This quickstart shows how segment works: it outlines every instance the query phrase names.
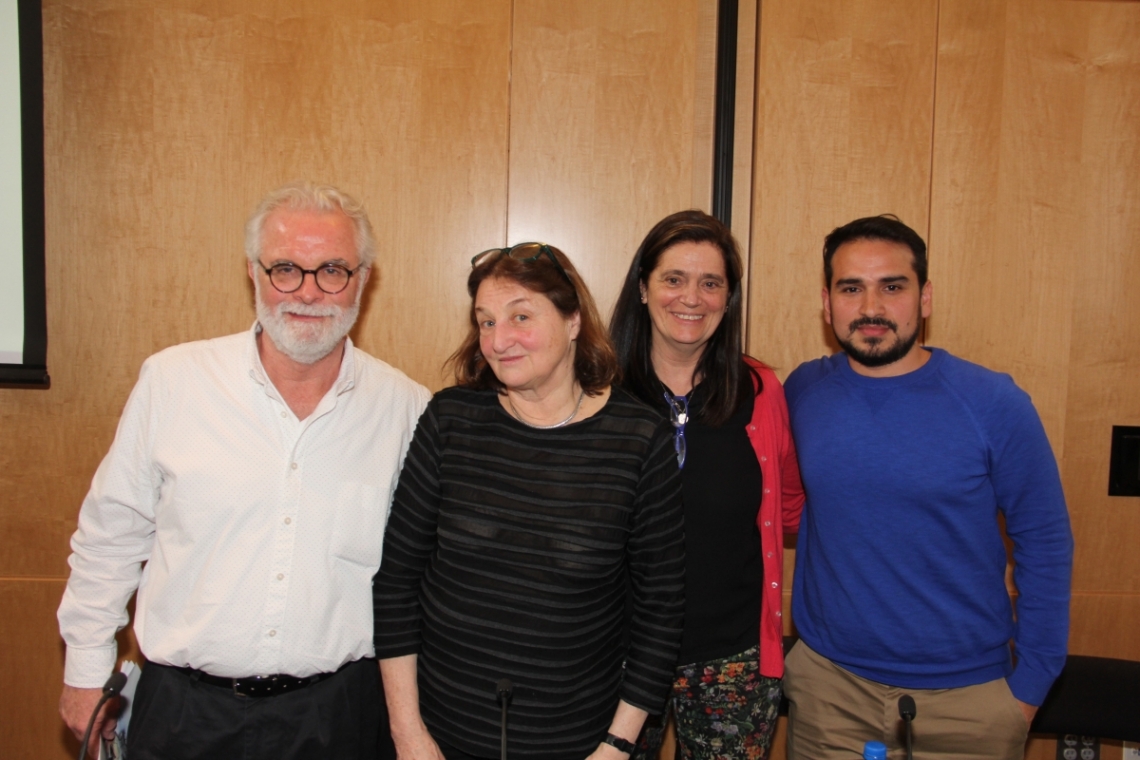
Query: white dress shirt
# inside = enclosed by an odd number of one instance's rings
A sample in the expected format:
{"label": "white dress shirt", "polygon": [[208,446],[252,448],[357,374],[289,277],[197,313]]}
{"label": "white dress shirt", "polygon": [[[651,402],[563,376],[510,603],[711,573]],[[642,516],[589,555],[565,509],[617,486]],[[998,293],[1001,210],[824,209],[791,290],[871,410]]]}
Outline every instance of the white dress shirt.
{"label": "white dress shirt", "polygon": [[257,324],[250,332],[172,347],[149,358],[127,403],[112,447],[96,472],[72,540],[71,573],[58,615],[67,650],[64,682],[75,687],[102,687],[116,660],[115,632],[127,623],[126,603],[137,588],[135,631],[142,652],[150,661],[231,677],[285,673],[300,677],[335,670],[344,663],[373,654],[371,582],[381,560],[382,536],[400,468],[429,392],[395,369],[347,343],[338,378],[308,419],[298,420],[265,373],[256,349]]}

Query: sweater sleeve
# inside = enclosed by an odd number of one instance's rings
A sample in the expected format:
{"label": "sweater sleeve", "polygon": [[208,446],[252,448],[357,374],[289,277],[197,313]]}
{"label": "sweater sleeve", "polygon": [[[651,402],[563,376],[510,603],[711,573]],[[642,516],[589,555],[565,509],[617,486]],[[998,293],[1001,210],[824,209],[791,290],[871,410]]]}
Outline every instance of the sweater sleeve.
{"label": "sweater sleeve", "polygon": [[1014,642],[1017,664],[1008,681],[1015,698],[1032,705],[1040,705],[1066,661],[1073,543],[1068,513],[1055,458],[1039,418],[1028,395],[1009,382],[1009,391],[1000,398],[994,413],[996,419],[990,427],[992,481],[999,507],[1006,518],[1006,531],[1013,544],[1014,578],[1018,591]]}
{"label": "sweater sleeve", "polygon": [[673,449],[671,428],[663,420],[654,437],[650,456],[644,464],[635,502],[632,528],[627,547],[627,556],[631,589],[632,612],[629,624],[629,645],[621,690],[623,700],[652,714],[660,713],[673,678],[682,630],[684,611],[684,538],[679,469]]}
{"label": "sweater sleeve", "polygon": [[437,405],[434,400],[421,415],[401,471],[384,537],[381,565],[373,580],[374,644],[378,660],[419,653],[421,635],[421,607],[419,599],[423,578],[437,542],[437,527],[440,497],[440,447]]}

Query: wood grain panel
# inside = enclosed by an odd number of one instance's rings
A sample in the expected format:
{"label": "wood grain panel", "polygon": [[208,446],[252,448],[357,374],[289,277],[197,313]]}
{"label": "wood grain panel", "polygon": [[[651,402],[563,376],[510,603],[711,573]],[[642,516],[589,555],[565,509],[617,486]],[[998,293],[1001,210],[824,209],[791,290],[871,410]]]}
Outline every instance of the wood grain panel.
{"label": "wood grain panel", "polygon": [[1137,499],[1106,496],[1111,425],[1140,423],[1140,400],[1136,290],[1140,285],[1140,195],[1136,182],[1140,167],[1140,6],[1134,3],[1104,3],[955,0],[941,5],[931,230],[932,279],[935,283],[935,312],[928,338],[964,357],[1010,374],[1033,397],[1060,463],[1076,541],[1071,651],[1137,658],[1134,611],[1140,599],[1140,561],[1126,539],[1140,531]]}
{"label": "wood grain panel", "polygon": [[691,207],[710,211],[711,207],[713,176],[716,86],[717,17],[718,13],[717,3],[713,0],[698,0],[695,36],[693,104],[692,176]]}
{"label": "wood grain panel", "polygon": [[0,722],[0,742],[6,757],[63,759],[76,757],[78,744],[59,718],[58,704],[63,672],[63,646],[59,639],[54,615],[65,585],[61,580],[28,581],[0,578],[0,640],[3,644],[4,656],[0,658],[0,689],[5,695],[5,719]]}
{"label": "wood grain panel", "polygon": [[[749,277],[751,254],[753,168],[753,153],[756,117],[757,52],[759,29],[759,0],[744,0],[738,3],[738,20],[735,109],[731,229],[741,249],[745,274],[742,291],[745,305],[749,303]],[[744,341],[748,341],[746,320]]]}
{"label": "wood grain panel", "polygon": [[899,3],[882,0],[769,0],[761,4],[757,108],[754,169],[749,350],[785,376],[802,361],[832,352],[821,314],[822,265],[819,254],[824,236],[837,226],[863,215],[892,212],[923,233],[927,224],[937,2],[928,1]]}
{"label": "wood grain panel", "polygon": [[[510,196],[506,241],[545,240],[562,248],[581,270],[603,313],[608,315],[635,249],[650,227],[663,216],[704,200],[693,198],[693,172],[710,170],[693,166],[695,130],[694,92],[701,16],[697,0],[630,0],[620,3],[595,0],[567,3],[556,0],[517,0],[515,8],[510,151]],[[482,247],[503,241],[502,232]]]}
{"label": "wood grain panel", "polygon": [[1074,654],[1125,659],[1140,661],[1140,636],[1136,635],[1140,628],[1140,595],[1132,593],[1125,594],[1091,593],[1076,591],[1071,602],[1071,627],[1069,651]]}
{"label": "wood grain panel", "polygon": [[[1140,554],[1129,539],[1140,536],[1140,497],[1107,497],[1111,426],[1140,424],[1140,298],[1140,155],[1140,5],[1133,3],[1089,4],[1087,12],[1087,46],[1078,62],[1086,82],[1080,117],[1081,122],[1079,219],[1080,243],[1070,251],[1068,269],[1074,282],[1063,469],[1077,545],[1073,587],[1082,591],[1129,594],[1132,608],[1140,601]],[[1140,659],[1140,636],[1133,616],[1131,658]]]}
{"label": "wood grain panel", "polygon": [[61,575],[77,508],[145,356],[172,344],[248,329],[254,315],[242,248],[242,223],[262,194],[285,181],[302,177],[331,182],[362,198],[371,211],[379,245],[378,269],[355,335],[360,345],[434,388],[441,385],[440,366],[464,329],[466,252],[502,229],[506,208],[506,158],[510,9],[505,0],[431,0],[411,6],[400,2],[337,2],[305,10],[268,2],[228,6],[186,2],[161,5],[106,1],[44,3],[49,363],[54,385],[48,392],[0,390],[0,420],[24,434],[0,443],[1,526],[27,540],[0,544],[0,574]]}
{"label": "wood grain panel", "polygon": [[1082,65],[1088,33],[1087,14],[1078,3],[993,2],[960,0],[942,4],[930,249],[935,302],[927,340],[972,361],[1012,375],[1032,396],[1059,457],[1063,457],[1063,443],[1074,281],[1071,256],[1084,245],[1080,233],[1081,120],[1072,118],[1084,102],[1085,78]]}
{"label": "wood grain panel", "polygon": [[[0,578],[0,634],[4,655],[0,660],[0,690],[8,697],[4,703],[5,720],[0,721],[0,746],[5,747],[5,757],[22,758],[64,758],[77,756],[79,743],[63,725],[57,710],[63,675],[64,647],[59,637],[55,614],[61,599],[65,583],[63,579],[34,579]],[[127,628],[118,634],[119,660],[130,659],[137,663],[143,662],[131,631]]]}

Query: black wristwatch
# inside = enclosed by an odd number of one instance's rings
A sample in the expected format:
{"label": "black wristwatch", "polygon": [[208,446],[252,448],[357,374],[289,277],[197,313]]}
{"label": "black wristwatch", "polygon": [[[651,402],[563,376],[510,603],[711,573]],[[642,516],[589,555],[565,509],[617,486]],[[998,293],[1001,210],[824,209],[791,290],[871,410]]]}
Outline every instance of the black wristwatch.
{"label": "black wristwatch", "polygon": [[636,744],[618,736],[608,732],[602,743],[612,746],[625,754],[632,755],[636,748]]}

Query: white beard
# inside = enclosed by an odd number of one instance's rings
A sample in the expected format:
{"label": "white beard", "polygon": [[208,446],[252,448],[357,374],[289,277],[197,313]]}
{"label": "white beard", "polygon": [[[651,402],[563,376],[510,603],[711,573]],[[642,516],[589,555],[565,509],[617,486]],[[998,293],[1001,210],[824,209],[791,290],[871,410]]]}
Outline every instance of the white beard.
{"label": "white beard", "polygon": [[[348,334],[358,317],[363,289],[358,289],[353,305],[347,308],[337,306],[283,302],[271,310],[261,299],[261,284],[256,282],[255,295],[257,318],[262,328],[279,350],[291,359],[302,364],[310,365],[328,356]],[[287,318],[286,314],[333,317],[330,321],[319,323],[301,323]]]}

